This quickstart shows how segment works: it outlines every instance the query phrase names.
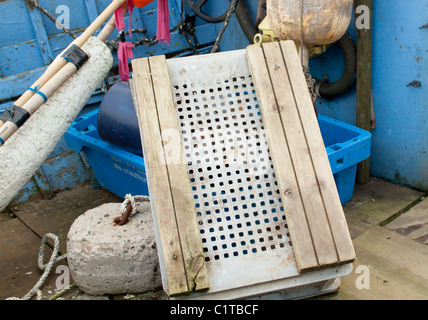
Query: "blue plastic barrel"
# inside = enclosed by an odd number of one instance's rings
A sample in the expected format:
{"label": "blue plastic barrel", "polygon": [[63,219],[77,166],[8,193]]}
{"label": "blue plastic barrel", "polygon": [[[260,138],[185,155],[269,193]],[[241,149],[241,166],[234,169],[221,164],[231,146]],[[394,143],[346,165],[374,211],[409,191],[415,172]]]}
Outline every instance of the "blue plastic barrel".
{"label": "blue plastic barrel", "polygon": [[142,155],[142,149],[137,116],[134,107],[129,85],[127,82],[118,82],[109,89],[100,105],[97,120],[97,128],[100,138],[113,144],[119,146],[132,153]]}

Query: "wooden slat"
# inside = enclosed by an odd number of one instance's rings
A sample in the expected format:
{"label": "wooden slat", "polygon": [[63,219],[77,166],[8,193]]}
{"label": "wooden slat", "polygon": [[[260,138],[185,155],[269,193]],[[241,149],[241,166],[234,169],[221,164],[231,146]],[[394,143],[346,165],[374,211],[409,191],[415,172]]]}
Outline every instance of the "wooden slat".
{"label": "wooden slat", "polygon": [[40,47],[40,51],[44,64],[47,65],[52,62],[54,58],[50,45],[47,33],[43,23],[42,16],[41,12],[37,9],[35,7],[31,7],[28,3],[26,3],[32,23],[36,39]]}
{"label": "wooden slat", "polygon": [[[288,74],[284,61],[280,47],[278,42],[273,42],[264,46],[264,53],[266,58],[266,62],[274,88],[275,94],[280,112],[279,114],[293,163],[302,200],[318,259],[319,265],[328,265],[334,263],[338,260],[335,247],[325,209],[323,204],[323,200],[320,195],[311,157],[311,153],[296,105],[296,100],[300,100],[301,96],[295,96],[289,79],[295,75]],[[298,68],[301,62],[298,62]]]}
{"label": "wooden slat", "polygon": [[165,56],[155,56],[149,59],[153,82],[153,86],[155,94],[159,120],[167,168],[174,207],[186,271],[189,291],[208,289],[209,285],[207,271],[203,251],[202,243],[196,219],[196,213],[192,195],[189,177],[183,155],[183,150],[176,111],[175,110],[166,60]]}
{"label": "wooden slat", "polygon": [[[357,258],[354,264],[355,268],[362,266],[367,270],[356,269],[348,276],[342,278],[341,289],[337,298],[351,300],[427,300],[428,296],[428,246],[424,245],[397,233],[380,226],[375,225],[354,239],[354,243],[357,254]],[[369,285],[369,289],[362,289],[356,286],[357,283]],[[361,280],[364,275],[367,277],[363,283]],[[381,200],[392,201],[389,197]]]}
{"label": "wooden slat", "polygon": [[267,137],[270,152],[278,184],[287,218],[287,223],[291,238],[297,264],[300,270],[310,269],[318,265],[318,260],[314,249],[312,240],[297,182],[295,173],[285,137],[279,116],[279,112],[268,70],[265,63],[265,59],[262,48],[257,45],[247,46],[247,59],[250,67],[260,106]]}
{"label": "wooden slat", "polygon": [[[261,46],[254,45],[247,48],[247,55],[256,89],[268,138],[269,147],[283,201],[297,264],[300,272],[353,261],[355,257],[351,239],[339,198],[323,141],[318,125],[295,45],[292,41],[265,43]],[[294,194],[294,199],[289,198]]]}
{"label": "wooden slat", "polygon": [[313,111],[313,104],[308,92],[306,81],[300,65],[295,46],[293,42],[281,42],[281,46],[294,93],[298,99],[296,99],[297,107],[308,144],[319,188],[324,204],[331,230],[335,243],[337,252],[341,263],[353,261],[355,258],[355,254],[352,241],[338,193],[336,187],[326,151],[316,117]]}
{"label": "wooden slat", "polygon": [[34,173],[33,178],[40,192],[41,192],[45,199],[49,199],[53,198],[54,194],[54,191],[53,191],[45,174],[44,173],[42,168],[40,168]]}
{"label": "wooden slat", "polygon": [[156,224],[157,231],[160,238],[162,255],[162,264],[165,268],[167,291],[170,296],[186,293],[197,290],[204,290],[209,288],[208,277],[199,230],[196,220],[196,216],[187,169],[184,161],[182,145],[165,56],[154,56],[156,57],[133,60],[134,86],[137,103],[142,143],[149,183],[149,187]]}
{"label": "wooden slat", "polygon": [[160,243],[157,244],[161,249],[160,258],[165,270],[165,280],[168,286],[166,289],[169,295],[173,295],[183,293],[188,291],[187,281],[182,252],[175,218],[174,209],[167,170],[163,154],[163,149],[155,100],[150,72],[149,62],[147,58],[133,60],[132,64],[136,98],[138,105],[137,110],[139,114],[139,120],[140,130],[146,168],[149,180],[149,189],[151,197],[152,208],[156,226],[160,235]]}

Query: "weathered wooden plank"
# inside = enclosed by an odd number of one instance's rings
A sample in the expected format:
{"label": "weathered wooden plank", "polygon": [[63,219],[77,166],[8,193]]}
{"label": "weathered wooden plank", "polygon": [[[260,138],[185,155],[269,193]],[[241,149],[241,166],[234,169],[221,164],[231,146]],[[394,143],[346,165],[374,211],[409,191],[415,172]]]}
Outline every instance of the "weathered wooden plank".
{"label": "weathered wooden plank", "polygon": [[36,39],[40,47],[40,51],[44,64],[47,65],[53,61],[54,57],[49,43],[48,36],[45,29],[40,11],[36,8],[32,7],[27,3],[27,6],[32,23]]}
{"label": "weathered wooden plank", "polygon": [[183,155],[183,148],[175,109],[166,59],[164,55],[149,58],[149,62],[151,71],[160,127],[165,159],[176,219],[186,271],[189,291],[208,289],[209,286],[207,273],[200,234],[196,219],[196,213],[192,196],[189,177]]}
{"label": "weathered wooden plank", "polygon": [[146,170],[149,177],[149,187],[155,224],[158,230],[160,240],[158,244],[159,248],[159,256],[163,265],[165,279],[167,286],[165,289],[169,295],[173,295],[188,292],[188,288],[186,274],[174,212],[174,208],[165,161],[157,112],[149,63],[148,58],[142,58],[132,61],[134,86],[138,106],[136,109],[138,113]]}
{"label": "weathered wooden plank", "polygon": [[315,175],[315,181],[317,185],[317,190],[321,195],[330,230],[334,240],[339,260],[341,263],[353,261],[355,258],[355,254],[351,238],[343,210],[337,190],[322,137],[313,108],[312,101],[308,92],[307,84],[304,76],[294,42],[288,41],[283,41],[280,44],[289,77],[294,94],[298,115],[303,129]]}
{"label": "weathered wooden plank", "polygon": [[286,217],[297,265],[300,270],[310,269],[318,265],[318,259],[313,245],[312,238],[305,213],[293,164],[287,142],[283,133],[282,125],[279,116],[279,110],[271,80],[267,68],[262,48],[257,45],[253,45],[246,48],[247,57],[257,94],[268,141],[271,156],[280,192],[281,192],[284,209],[286,213]]}
{"label": "weathered wooden plank", "polygon": [[425,199],[413,207],[408,211],[399,216],[398,218],[389,223],[385,225],[385,227],[409,238],[422,243],[428,245],[428,198]]}
{"label": "weathered wooden plank", "polygon": [[[357,256],[354,264],[355,270],[349,276],[342,278],[341,288],[338,297],[339,298],[366,300],[415,300],[420,299],[425,301],[428,297],[428,246],[413,240],[407,237],[379,226],[373,226],[354,239],[354,243]],[[363,285],[363,288],[357,285]]]}
{"label": "weathered wooden plank", "polygon": [[[371,108],[372,84],[372,30],[373,4],[373,0],[356,0],[356,6],[364,6],[368,10],[363,10],[364,14],[369,13],[369,28],[357,28],[356,32],[357,36],[357,74],[356,93],[357,97],[356,106],[356,125],[361,128],[370,131]],[[366,159],[358,163],[357,173],[356,182],[363,184],[368,182],[370,175],[370,159]],[[356,18],[358,18],[357,12],[356,14]]]}
{"label": "weathered wooden plank", "polygon": [[45,199],[51,199],[54,195],[54,193],[42,169],[40,167],[33,176],[33,178],[39,190],[43,195]]}
{"label": "weathered wooden plank", "polygon": [[[292,160],[300,193],[302,198],[305,211],[318,259],[319,265],[327,265],[335,263],[338,259],[325,208],[320,194],[312,160],[310,147],[307,140],[296,105],[298,100],[303,98],[294,93],[290,81],[294,74],[289,74],[283,58],[281,49],[278,42],[273,42],[262,45],[266,59],[267,67],[272,81],[279,111],[279,115],[282,125],[283,133],[285,136]],[[302,66],[297,60],[297,67]],[[297,58],[297,52],[293,53]],[[305,94],[308,95],[307,89]]]}

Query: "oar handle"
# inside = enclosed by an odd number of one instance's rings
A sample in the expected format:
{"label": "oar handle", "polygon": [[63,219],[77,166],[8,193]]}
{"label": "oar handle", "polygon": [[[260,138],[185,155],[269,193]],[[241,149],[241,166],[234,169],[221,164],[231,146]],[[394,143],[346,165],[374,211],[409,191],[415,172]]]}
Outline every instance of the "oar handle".
{"label": "oar handle", "polygon": [[110,16],[121,6],[127,1],[125,0],[113,0],[111,4],[100,14],[82,34],[77,38],[73,41],[73,43],[80,47],[93,35]]}
{"label": "oar handle", "polygon": [[[100,40],[104,42],[107,40],[115,29],[116,28],[115,21],[115,17],[113,14],[112,17],[110,19],[99,33],[97,37]],[[125,15],[128,11],[128,6],[125,6],[123,9],[123,14]]]}
{"label": "oar handle", "polygon": [[[72,43],[78,46],[78,47],[82,47],[86,42],[101,26],[118,8],[126,2],[126,0],[113,0],[111,4],[103,11],[79,37],[75,39]],[[64,59],[55,59],[52,63],[42,76],[30,87],[34,88],[39,85],[42,86],[54,75],[68,62]],[[24,93],[14,104],[17,106],[22,107],[32,96],[35,93],[27,89]]]}

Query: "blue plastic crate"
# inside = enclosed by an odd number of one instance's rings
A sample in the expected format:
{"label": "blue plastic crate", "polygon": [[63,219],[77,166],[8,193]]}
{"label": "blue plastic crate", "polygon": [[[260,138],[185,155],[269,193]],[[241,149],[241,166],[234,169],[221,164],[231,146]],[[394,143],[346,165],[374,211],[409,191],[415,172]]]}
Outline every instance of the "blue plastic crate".
{"label": "blue plastic crate", "polygon": [[[102,140],[99,136],[96,128],[98,108],[75,120],[65,135],[65,139],[69,147],[77,152],[83,151],[86,155],[93,170],[101,186],[123,198],[128,193],[135,195],[148,195],[147,181],[144,162],[143,158],[124,149]],[[358,162],[370,157],[371,133],[354,126],[320,115],[318,119],[322,135],[340,198],[342,204],[352,199]]]}
{"label": "blue plastic crate", "polygon": [[342,204],[350,201],[353,195],[355,181],[357,168],[357,164],[363,160],[367,159],[370,155],[371,139],[371,133],[356,127],[334,119],[325,116],[319,115],[318,120],[321,132],[324,142],[340,199]]}
{"label": "blue plastic crate", "polygon": [[148,195],[147,177],[146,177],[144,161],[142,157],[131,153],[123,148],[114,145],[101,139],[98,134],[96,126],[97,122],[98,108],[80,117],[76,118],[64,136],[68,146],[76,152],[84,152],[95,175],[100,185],[120,197],[124,198],[126,194],[137,195]]}

